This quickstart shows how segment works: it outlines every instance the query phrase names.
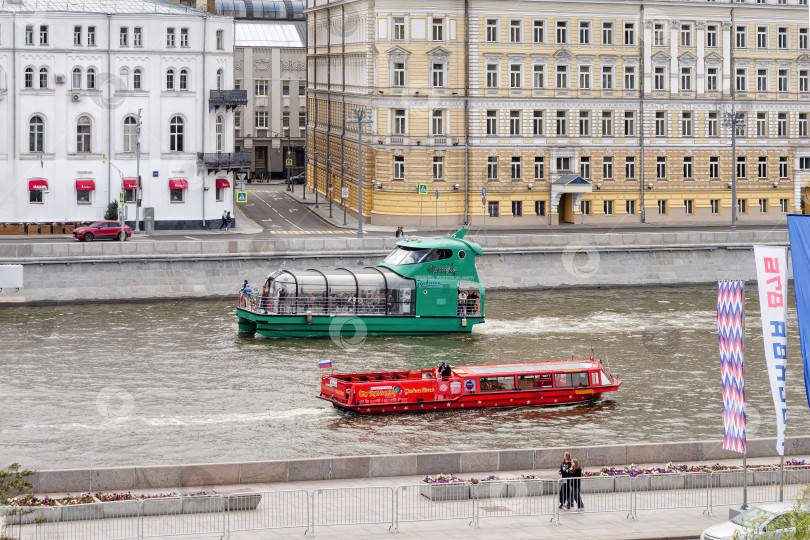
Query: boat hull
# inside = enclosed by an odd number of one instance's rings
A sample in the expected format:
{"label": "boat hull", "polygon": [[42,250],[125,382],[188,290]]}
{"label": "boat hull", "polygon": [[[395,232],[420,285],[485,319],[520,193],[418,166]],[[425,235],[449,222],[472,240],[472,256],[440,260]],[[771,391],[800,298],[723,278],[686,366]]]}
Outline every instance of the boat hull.
{"label": "boat hull", "polygon": [[341,314],[331,316],[321,315],[312,315],[310,324],[304,314],[287,315],[261,314],[237,307],[239,332],[243,334],[258,334],[265,337],[277,338],[288,337],[339,337],[349,340],[372,336],[413,335],[430,335],[454,333],[470,333],[474,325],[485,322],[483,317],[462,318],[458,317],[404,316],[384,316]]}

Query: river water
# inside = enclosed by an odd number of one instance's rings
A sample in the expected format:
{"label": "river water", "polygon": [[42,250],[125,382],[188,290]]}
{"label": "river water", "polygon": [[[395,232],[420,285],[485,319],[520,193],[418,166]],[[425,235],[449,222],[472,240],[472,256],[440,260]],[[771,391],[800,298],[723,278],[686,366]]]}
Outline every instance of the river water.
{"label": "river water", "polygon": [[[0,308],[0,466],[15,461],[39,469],[280,459],[322,456],[667,441],[722,438],[722,407],[715,314],[716,288],[709,286],[591,289],[488,293],[486,321],[467,336],[370,338],[359,344],[339,344],[329,340],[274,340],[238,336],[233,304],[225,301],[188,301]],[[340,412],[315,397],[320,387],[318,361],[331,357],[335,371],[416,368],[448,361],[451,365],[590,357],[591,346],[625,384],[602,402],[569,407],[460,411],[364,418]],[[774,415],[764,361],[755,286],[747,289],[747,383],[750,437],[775,436]],[[788,436],[809,433],[810,423],[803,384],[794,308],[789,309]]]}

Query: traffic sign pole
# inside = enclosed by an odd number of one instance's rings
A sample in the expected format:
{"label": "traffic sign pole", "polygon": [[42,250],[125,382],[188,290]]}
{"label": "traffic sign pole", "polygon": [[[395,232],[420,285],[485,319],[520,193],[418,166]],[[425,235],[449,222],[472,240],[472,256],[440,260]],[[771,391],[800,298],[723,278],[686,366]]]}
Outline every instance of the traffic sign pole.
{"label": "traffic sign pole", "polygon": [[438,206],[439,192],[438,188],[435,192],[435,228],[438,229]]}

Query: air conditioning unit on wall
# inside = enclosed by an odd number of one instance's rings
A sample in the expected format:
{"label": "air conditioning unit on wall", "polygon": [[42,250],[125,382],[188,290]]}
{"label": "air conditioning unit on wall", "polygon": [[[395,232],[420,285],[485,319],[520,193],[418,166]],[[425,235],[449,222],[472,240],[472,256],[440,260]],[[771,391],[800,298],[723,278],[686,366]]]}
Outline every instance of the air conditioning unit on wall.
{"label": "air conditioning unit on wall", "polygon": [[64,84],[65,80],[65,79],[64,75],[55,75],[55,83],[58,84]]}
{"label": "air conditioning unit on wall", "polygon": [[81,98],[81,94],[77,93],[72,93],[72,102],[79,102]]}

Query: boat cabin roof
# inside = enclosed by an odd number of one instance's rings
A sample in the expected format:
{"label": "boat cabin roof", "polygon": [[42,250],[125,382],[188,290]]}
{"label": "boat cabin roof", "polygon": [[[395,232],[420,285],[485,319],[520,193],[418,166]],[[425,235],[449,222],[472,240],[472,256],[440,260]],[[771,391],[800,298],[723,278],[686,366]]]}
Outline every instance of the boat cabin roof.
{"label": "boat cabin roof", "polygon": [[598,366],[598,361],[582,360],[575,361],[541,362],[529,363],[505,364],[474,366],[459,366],[451,370],[460,375],[491,375],[508,374],[530,372],[547,372],[592,369]]}

